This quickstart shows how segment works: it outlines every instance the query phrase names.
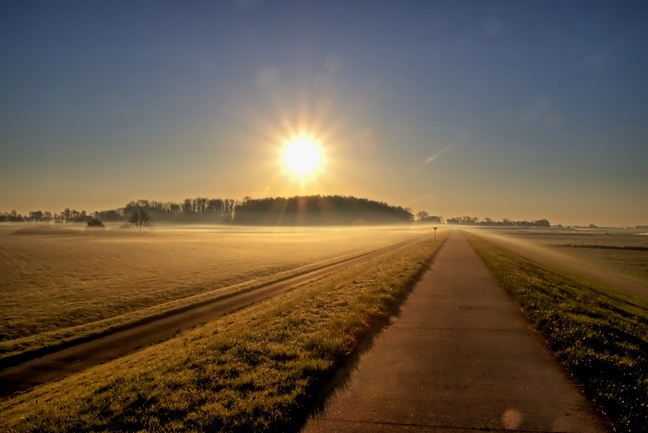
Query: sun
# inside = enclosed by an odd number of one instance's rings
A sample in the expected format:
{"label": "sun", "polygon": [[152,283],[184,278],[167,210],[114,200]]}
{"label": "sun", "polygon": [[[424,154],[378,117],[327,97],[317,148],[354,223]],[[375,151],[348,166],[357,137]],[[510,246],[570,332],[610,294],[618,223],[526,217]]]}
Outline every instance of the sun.
{"label": "sun", "polygon": [[282,162],[287,171],[303,179],[310,176],[314,175],[317,171],[321,169],[323,162],[323,155],[321,145],[313,137],[306,135],[299,135],[286,141],[282,149]]}

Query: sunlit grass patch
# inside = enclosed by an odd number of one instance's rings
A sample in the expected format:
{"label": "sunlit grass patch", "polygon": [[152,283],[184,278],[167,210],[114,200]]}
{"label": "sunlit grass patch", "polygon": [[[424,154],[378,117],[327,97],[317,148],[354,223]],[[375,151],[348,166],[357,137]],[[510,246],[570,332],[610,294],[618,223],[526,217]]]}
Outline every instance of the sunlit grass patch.
{"label": "sunlit grass patch", "polygon": [[180,335],[168,341],[115,361],[36,389],[0,403],[0,423],[11,432],[115,431],[249,432],[256,431],[279,432],[295,430],[304,421],[318,392],[341,364],[355,351],[362,340],[387,319],[408,291],[440,244],[427,240],[359,264]]}
{"label": "sunlit grass patch", "polygon": [[[106,333],[163,315],[306,272],[347,258],[410,238],[417,235],[407,228],[299,228],[276,230],[257,228],[237,229],[217,226],[200,229],[161,229],[142,236],[137,232],[127,233],[108,229],[100,234],[71,229],[40,229],[36,226],[25,225],[39,235],[19,236],[3,225],[0,230],[0,365],[8,365],[20,358]],[[59,234],[67,231],[79,234],[74,236]]]}
{"label": "sunlit grass patch", "polygon": [[610,288],[580,277],[559,273],[516,255],[494,244],[472,235],[466,235],[470,241],[503,286],[520,305],[531,322],[545,337],[549,345],[590,398],[594,399],[603,412],[610,418],[619,432],[648,432],[648,300],[625,295]]}

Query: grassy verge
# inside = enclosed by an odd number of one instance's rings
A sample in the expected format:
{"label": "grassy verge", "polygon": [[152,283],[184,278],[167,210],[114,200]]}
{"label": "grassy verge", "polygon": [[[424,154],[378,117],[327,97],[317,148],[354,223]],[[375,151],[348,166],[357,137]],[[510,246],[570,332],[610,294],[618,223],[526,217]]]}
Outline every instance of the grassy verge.
{"label": "grassy verge", "polygon": [[544,336],[551,348],[577,381],[584,389],[587,396],[593,399],[619,432],[648,432],[648,300],[628,297],[612,289],[578,277],[558,273],[517,255],[474,235],[465,234],[472,244],[502,285],[522,308],[529,319]]}
{"label": "grassy verge", "polygon": [[0,402],[0,430],[15,432],[114,431],[199,432],[208,431],[239,432],[282,432],[298,430],[317,394],[334,372],[357,348],[360,342],[380,324],[386,323],[440,244],[427,240],[354,266],[185,333],[137,353]]}

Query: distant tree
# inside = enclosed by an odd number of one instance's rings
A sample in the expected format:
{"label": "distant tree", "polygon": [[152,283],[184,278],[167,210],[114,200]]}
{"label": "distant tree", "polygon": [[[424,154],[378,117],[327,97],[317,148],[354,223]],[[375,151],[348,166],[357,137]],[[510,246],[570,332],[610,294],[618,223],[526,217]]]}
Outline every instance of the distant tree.
{"label": "distant tree", "polygon": [[187,198],[183,201],[182,206],[182,210],[185,215],[194,213],[194,203],[192,199],[188,198]]}
{"label": "distant tree", "polygon": [[19,222],[24,220],[23,216],[17,213],[17,212],[15,209],[10,212],[8,219],[11,222]]}
{"label": "distant tree", "polygon": [[67,208],[61,213],[63,217],[65,223],[67,223],[71,221],[73,215],[73,211],[68,208]]}
{"label": "distant tree", "polygon": [[89,219],[87,215],[85,210],[83,210],[75,216],[75,221],[80,222],[87,222]]}
{"label": "distant tree", "polygon": [[30,221],[39,222],[43,220],[44,213],[42,211],[38,210],[39,211],[30,211],[29,216]]}
{"label": "distant tree", "polygon": [[119,221],[123,221],[124,219],[123,215],[119,211],[115,210],[108,210],[104,211],[101,211],[96,213],[95,218],[100,219],[104,221],[110,221],[114,222]]}
{"label": "distant tree", "polygon": [[288,198],[279,197],[255,199],[246,196],[242,202],[237,203],[233,210],[233,222],[237,224],[282,225],[353,225],[376,224],[409,223],[415,217],[410,211],[401,207],[390,206],[385,203],[349,196],[315,196],[296,196]]}
{"label": "distant tree", "polygon": [[176,203],[169,203],[169,212],[174,215],[180,214],[182,210],[182,206],[180,204]]}
{"label": "distant tree", "polygon": [[151,217],[147,211],[138,209],[133,212],[129,218],[129,222],[139,229],[143,227],[152,225],[153,221]]}
{"label": "distant tree", "polygon": [[98,228],[103,228],[104,226],[103,222],[96,218],[94,218],[87,222],[87,226],[89,227]]}
{"label": "distant tree", "polygon": [[435,215],[431,215],[426,211],[421,211],[417,212],[415,220],[420,223],[436,224],[440,224],[443,223],[442,217],[440,216]]}

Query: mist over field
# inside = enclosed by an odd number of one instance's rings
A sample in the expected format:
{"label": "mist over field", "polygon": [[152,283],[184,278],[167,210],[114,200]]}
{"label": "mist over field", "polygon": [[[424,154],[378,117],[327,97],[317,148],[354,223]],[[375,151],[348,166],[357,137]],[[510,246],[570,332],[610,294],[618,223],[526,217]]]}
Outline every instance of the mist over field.
{"label": "mist over field", "polygon": [[[113,223],[99,229],[73,224],[0,224],[0,285],[5,295],[0,305],[4,313],[0,325],[0,347],[6,354],[48,338],[55,340],[63,335],[88,332],[93,327],[126,323],[142,316],[217,296],[282,275],[287,276],[423,234],[433,234],[433,225],[419,224],[381,226],[323,227],[233,226],[162,224],[140,230]],[[461,230],[467,230],[497,242],[522,255],[568,271],[588,276],[632,293],[648,296],[648,237],[643,230],[500,228],[474,228],[459,226]],[[434,225],[445,232],[454,226]]]}
{"label": "mist over field", "polygon": [[610,228],[602,229],[584,228],[580,229],[564,228],[538,229],[527,230],[523,229],[484,229],[467,229],[481,236],[493,240],[526,257],[581,275],[586,275],[595,280],[599,280],[634,294],[648,297],[648,229],[618,229]]}
{"label": "mist over field", "polygon": [[0,322],[0,356],[38,344],[48,339],[53,341],[89,332],[93,329],[131,322],[141,317],[231,293],[249,286],[289,276],[420,235],[424,230],[410,226],[334,228],[282,227],[242,227],[195,225],[185,226],[179,225],[157,226],[146,230],[124,229],[117,224],[100,229],[71,225],[0,224],[0,287],[3,293],[0,308],[3,312]]}
{"label": "mist over field", "polygon": [[[648,298],[648,235],[641,229],[610,230],[596,229],[472,227],[442,224],[417,224],[378,226],[301,227],[189,224],[157,224],[139,229],[112,222],[99,229],[81,224],[4,223],[0,225],[0,287],[4,295],[0,301],[0,364],[9,366],[83,342],[128,329],[138,330],[139,324],[256,291],[263,287],[338,265],[340,270],[299,285],[265,302],[254,303],[219,320],[200,325],[171,338],[105,364],[97,373],[74,373],[59,383],[72,393],[96,392],[86,375],[109,378],[115,391],[128,400],[132,385],[129,378],[121,383],[115,368],[136,376],[143,369],[156,376],[170,368],[178,371],[147,392],[158,393],[188,373],[185,361],[168,358],[167,345],[183,344],[183,349],[174,348],[172,353],[196,353],[190,367],[209,362],[203,345],[234,331],[240,349],[252,354],[272,339],[271,349],[288,338],[306,338],[305,348],[316,347],[317,357],[338,352],[309,340],[299,319],[292,316],[294,298],[308,303],[310,287],[317,288],[317,298],[333,302],[327,307],[322,300],[297,312],[315,317],[356,314],[356,307],[348,307],[356,291],[388,286],[390,290],[405,291],[449,235],[461,236],[460,231],[473,233],[535,263],[566,273],[613,297],[622,296],[636,309]],[[62,392],[56,382],[0,402],[0,412],[14,423],[33,409],[28,396]],[[240,356],[229,354],[226,341],[220,362],[223,368],[252,369],[255,380],[266,384],[259,392],[270,392],[267,375],[275,376],[279,373],[257,373],[255,360],[242,362]],[[361,334],[340,338],[338,345],[361,340],[368,325],[363,318],[357,318],[363,325],[348,325]],[[257,318],[258,309],[268,322],[279,321],[272,329],[278,336],[268,337]],[[362,295],[353,302],[384,301],[394,309],[394,300],[386,301],[383,287],[373,299]],[[247,405],[245,393],[229,401],[224,395],[215,399],[233,405]],[[271,414],[275,404],[294,406],[294,399],[282,395],[280,404],[265,400]],[[131,360],[153,355],[156,361],[146,361],[140,368]],[[222,412],[210,415],[219,422],[233,422]],[[261,326],[262,335],[250,334],[250,326]],[[245,425],[253,425],[264,417],[250,416]],[[410,283],[390,283],[390,278],[405,278]],[[339,325],[312,328],[325,333]],[[43,428],[39,420],[31,418],[36,432]],[[69,416],[48,409],[48,417]],[[218,392],[224,384],[200,392]],[[409,263],[406,253],[418,258]],[[338,302],[329,293],[344,297]],[[237,381],[226,386],[237,390]],[[379,277],[388,270],[393,277]],[[114,422],[122,422],[122,416],[114,416]],[[164,401],[174,393],[166,390]],[[89,405],[102,405],[91,398]],[[345,324],[347,319],[330,319]],[[322,367],[325,376],[331,367]]]}

